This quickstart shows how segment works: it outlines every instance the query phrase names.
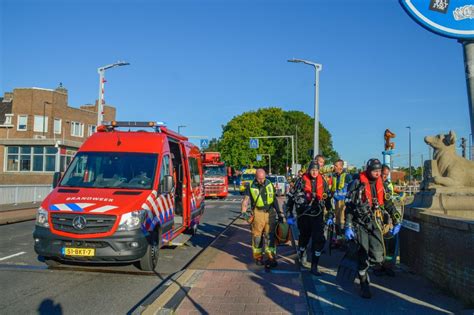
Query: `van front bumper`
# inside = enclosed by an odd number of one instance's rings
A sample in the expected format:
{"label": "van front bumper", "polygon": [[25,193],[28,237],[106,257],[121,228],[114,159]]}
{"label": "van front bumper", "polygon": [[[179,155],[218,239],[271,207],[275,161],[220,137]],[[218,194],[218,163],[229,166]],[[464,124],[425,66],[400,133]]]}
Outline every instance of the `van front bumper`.
{"label": "van front bumper", "polygon": [[[149,236],[144,234],[140,229],[132,231],[124,231],[116,232],[111,236],[104,238],[90,238],[78,239],[61,236],[52,233],[49,228],[36,226],[33,234],[34,242],[34,249],[37,254],[44,257],[57,259],[65,261],[110,263],[113,262],[133,262],[138,260],[145,255],[149,241]],[[95,252],[94,256],[80,257],[82,256],[67,256],[63,254],[66,247],[73,248],[94,248]]]}

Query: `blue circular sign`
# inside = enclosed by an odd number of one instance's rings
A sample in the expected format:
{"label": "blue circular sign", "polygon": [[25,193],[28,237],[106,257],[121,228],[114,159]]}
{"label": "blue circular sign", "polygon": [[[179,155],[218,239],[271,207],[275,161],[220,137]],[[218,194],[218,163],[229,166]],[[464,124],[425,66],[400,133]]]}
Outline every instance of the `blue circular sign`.
{"label": "blue circular sign", "polygon": [[461,39],[474,39],[474,5],[473,0],[399,0],[401,5],[410,16],[418,23],[425,28],[440,35],[452,38]]}

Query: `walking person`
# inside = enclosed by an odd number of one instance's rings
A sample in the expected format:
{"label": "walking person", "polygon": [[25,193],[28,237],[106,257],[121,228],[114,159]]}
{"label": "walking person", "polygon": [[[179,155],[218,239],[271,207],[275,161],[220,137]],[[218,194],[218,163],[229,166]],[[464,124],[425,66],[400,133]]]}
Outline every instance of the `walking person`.
{"label": "walking person", "polygon": [[[276,256],[275,235],[276,222],[283,222],[284,218],[276,198],[275,189],[272,183],[266,177],[266,172],[262,169],[257,169],[255,178],[247,188],[241,206],[242,217],[249,219],[252,215],[254,220],[251,222],[252,236],[252,247],[253,257],[257,265],[265,265],[266,268],[273,268],[277,266]],[[251,214],[247,211],[249,200],[252,209]],[[268,258],[264,262],[264,253]],[[264,244],[265,242],[265,252],[263,252]]]}
{"label": "walking person", "polygon": [[343,241],[344,227],[344,223],[345,200],[347,193],[348,185],[352,180],[352,176],[344,171],[344,161],[340,159],[334,163],[334,172],[332,177],[331,194],[331,198],[333,199],[335,212],[335,222],[336,238],[335,242],[337,246],[341,245]]}
{"label": "walking person", "polygon": [[[361,294],[362,298],[371,298],[370,286],[368,274],[368,266],[380,264],[384,261],[384,242],[382,232],[383,227],[380,220],[381,214],[385,204],[385,191],[381,175],[382,165],[378,159],[370,159],[367,163],[365,171],[360,173],[358,178],[354,179],[349,186],[346,202],[345,223],[345,236],[347,240],[354,240],[358,246],[357,256],[358,264],[358,275],[360,280]],[[386,209],[393,218],[393,208]],[[399,226],[397,230],[393,229],[391,233],[394,235],[399,232]]]}
{"label": "walking person", "polygon": [[329,188],[327,183],[320,173],[320,165],[315,161],[311,161],[306,173],[295,184],[292,190],[287,195],[287,220],[289,224],[294,224],[294,220],[293,207],[296,207],[297,221],[297,225],[299,230],[298,251],[300,262],[302,262],[310,239],[312,240],[311,249],[311,273],[317,276],[322,275],[318,270],[318,264],[325,242],[324,229],[325,225],[324,218],[324,211],[326,207],[330,208],[330,202],[328,198]]}

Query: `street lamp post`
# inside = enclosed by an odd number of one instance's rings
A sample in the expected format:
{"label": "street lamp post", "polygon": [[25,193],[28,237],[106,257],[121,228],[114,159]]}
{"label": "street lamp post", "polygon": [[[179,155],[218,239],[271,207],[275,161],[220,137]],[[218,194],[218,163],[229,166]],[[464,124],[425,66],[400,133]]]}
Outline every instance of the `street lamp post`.
{"label": "street lamp post", "polygon": [[322,64],[315,63],[310,61],[299,59],[291,59],[287,62],[303,63],[314,67],[315,71],[315,80],[314,87],[315,85],[314,100],[314,134],[313,153],[313,157],[319,154],[319,73],[322,69]]}
{"label": "street lamp post", "polygon": [[105,77],[105,70],[116,67],[130,65],[130,63],[126,62],[116,62],[116,63],[108,65],[101,67],[98,68],[99,80],[99,97],[97,109],[97,127],[101,124],[103,120],[103,116],[104,112],[103,107],[105,103],[104,99]]}
{"label": "street lamp post", "polygon": [[185,125],[179,125],[178,128],[178,132],[180,135],[180,129],[183,128],[188,127]]}
{"label": "street lamp post", "polygon": [[407,126],[406,128],[408,128],[409,132],[409,184],[410,184],[412,180],[411,167],[412,167],[411,160],[412,155],[411,152],[411,126]]}
{"label": "street lamp post", "polygon": [[51,104],[53,103],[46,101],[44,101],[43,104],[43,130],[42,134],[44,139],[45,137],[45,112],[46,104],[52,105]]}

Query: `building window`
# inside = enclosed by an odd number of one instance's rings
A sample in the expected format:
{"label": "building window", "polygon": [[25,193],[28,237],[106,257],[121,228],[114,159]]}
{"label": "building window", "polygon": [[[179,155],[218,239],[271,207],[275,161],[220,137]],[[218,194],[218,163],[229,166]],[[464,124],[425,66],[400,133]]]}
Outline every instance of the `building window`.
{"label": "building window", "polygon": [[19,163],[19,147],[7,147],[7,160],[6,171],[18,171]]}
{"label": "building window", "polygon": [[12,128],[12,120],[13,114],[5,114],[5,117],[4,126],[11,126]]}
{"label": "building window", "polygon": [[57,118],[55,118],[54,121],[54,134],[61,134],[61,132],[62,120]]}
{"label": "building window", "polygon": [[89,125],[88,128],[88,136],[91,136],[94,132],[95,134],[96,128],[96,126],[94,125]]}
{"label": "building window", "polygon": [[37,146],[10,146],[6,148],[7,161],[5,171],[20,172],[51,172],[55,171],[55,167],[57,148],[53,147]]}
{"label": "building window", "polygon": [[26,115],[18,115],[18,121],[17,130],[20,131],[25,131],[27,130],[27,126],[28,116]]}
{"label": "building window", "polygon": [[41,116],[35,115],[34,118],[34,132],[48,132],[48,117],[46,116]]}
{"label": "building window", "polygon": [[71,136],[82,137],[83,137],[84,133],[84,124],[79,122],[73,122],[75,121],[71,122]]}

